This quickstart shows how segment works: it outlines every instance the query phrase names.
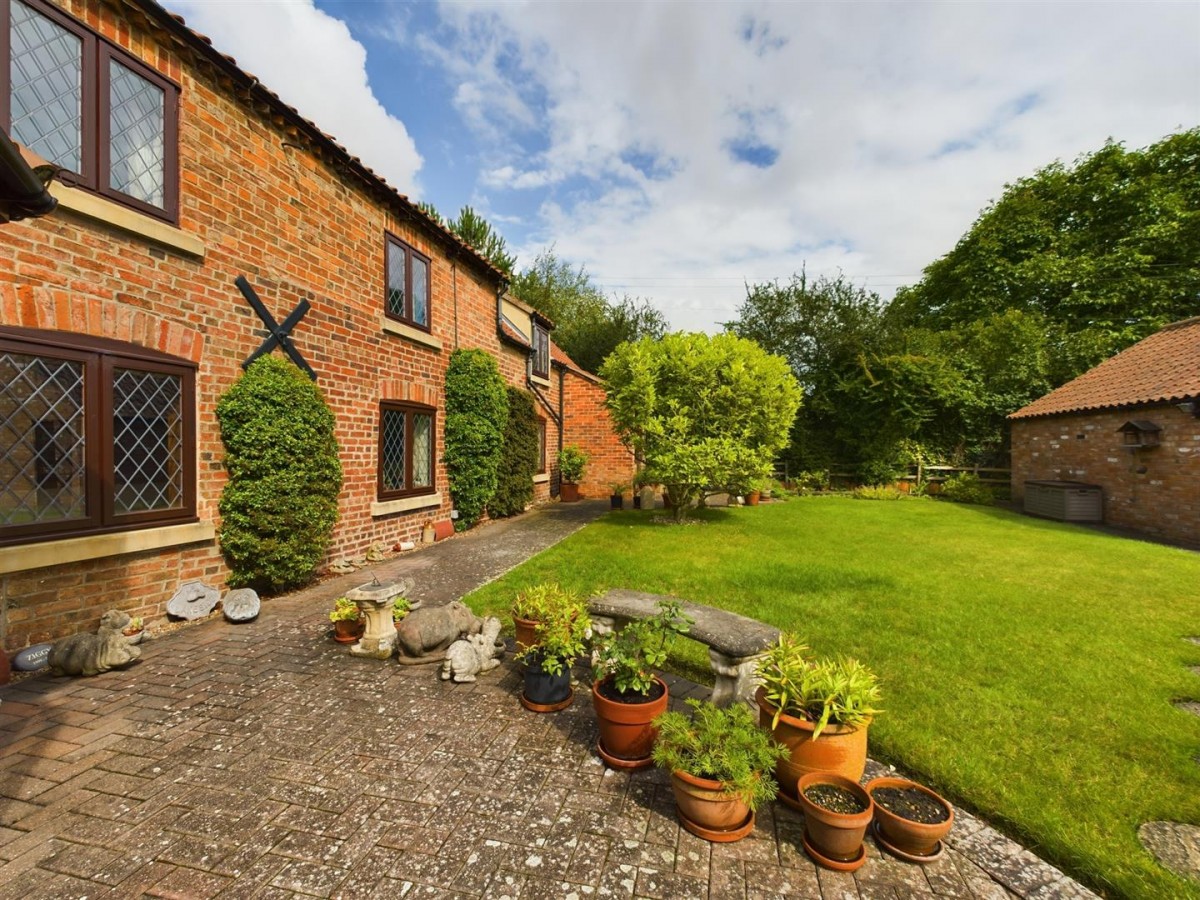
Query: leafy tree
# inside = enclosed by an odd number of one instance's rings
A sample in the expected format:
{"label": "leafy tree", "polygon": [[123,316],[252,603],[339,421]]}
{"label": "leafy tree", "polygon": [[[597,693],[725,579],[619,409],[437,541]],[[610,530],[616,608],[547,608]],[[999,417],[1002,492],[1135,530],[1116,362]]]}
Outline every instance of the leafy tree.
{"label": "leafy tree", "polygon": [[524,302],[534,307],[555,323],[554,340],[575,362],[588,371],[596,372],[615,347],[622,343],[646,336],[661,337],[666,331],[666,320],[647,300],[625,296],[619,301],[610,300],[592,281],[583,266],[576,268],[557,256],[552,247],[539,253],[532,265],[513,279],[509,290]]}
{"label": "leafy tree", "polygon": [[225,467],[230,475],[219,500],[221,519],[218,538],[231,567],[230,586],[251,586],[265,593],[275,593],[307,583],[327,551],[338,516],[337,502],[343,477],[334,430],[335,419],[317,386],[293,364],[277,356],[265,356],[256,361],[218,400],[216,411],[226,452]]}
{"label": "leafy tree", "polygon": [[769,476],[776,453],[787,443],[789,429],[801,401],[801,389],[784,359],[768,353],[755,343],[727,333],[714,336],[681,332],[621,344],[611,353],[599,372],[606,383],[606,404],[618,433],[645,463],[645,477],[664,483],[675,503],[676,519],[709,488],[745,489],[752,481]]}
{"label": "leafy tree", "polygon": [[446,375],[445,390],[446,423],[444,461],[459,518],[455,528],[464,530],[475,524],[496,492],[498,473],[508,415],[506,387],[493,357],[480,349],[458,349],[451,353]]}
{"label": "leafy tree", "polygon": [[533,478],[538,468],[539,424],[532,394],[520,388],[507,387],[508,414],[498,472],[497,489],[488,504],[488,513],[493,517],[507,517],[522,513],[533,497]]}
{"label": "leafy tree", "polygon": [[462,207],[457,219],[448,222],[447,227],[491,262],[495,267],[511,278],[516,262],[516,257],[508,252],[506,241],[492,226],[487,220],[477,214],[470,205]]}
{"label": "leafy tree", "polygon": [[939,330],[966,326],[1012,310],[1043,316],[1055,355],[1067,364],[1052,380],[1060,383],[1173,321],[1197,314],[1200,299],[1200,127],[1172,135],[1144,149],[1129,151],[1113,141],[1069,166],[1057,162],[1007,187],[1002,197],[987,207],[952,251],[926,268],[921,283],[898,293],[891,313],[900,323]]}

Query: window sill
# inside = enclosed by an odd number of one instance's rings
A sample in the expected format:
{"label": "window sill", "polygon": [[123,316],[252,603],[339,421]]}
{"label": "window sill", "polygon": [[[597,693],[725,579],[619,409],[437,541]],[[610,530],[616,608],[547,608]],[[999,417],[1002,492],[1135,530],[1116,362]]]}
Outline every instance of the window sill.
{"label": "window sill", "polygon": [[548,377],[530,374],[530,379],[533,383],[546,388],[550,388],[552,385]]}
{"label": "window sill", "polygon": [[211,521],[74,538],[0,548],[0,575],[69,563],[159,549],[212,540],[215,536],[215,526]]}
{"label": "window sill", "polygon": [[421,330],[385,316],[381,318],[381,328],[384,332],[396,335],[440,352],[443,346],[440,340]]}
{"label": "window sill", "polygon": [[393,500],[373,502],[371,506],[371,517],[380,517],[408,511],[433,507],[439,507],[442,503],[442,495],[438,492],[433,494],[421,495]]}
{"label": "window sill", "polygon": [[548,483],[550,480],[550,474],[548,473],[543,473],[535,474],[532,480],[534,484]]}
{"label": "window sill", "polygon": [[202,240],[175,227],[83,190],[67,186],[53,181],[48,192],[59,201],[59,210],[66,210],[109,225],[125,232],[197,259],[203,259],[207,250]]}

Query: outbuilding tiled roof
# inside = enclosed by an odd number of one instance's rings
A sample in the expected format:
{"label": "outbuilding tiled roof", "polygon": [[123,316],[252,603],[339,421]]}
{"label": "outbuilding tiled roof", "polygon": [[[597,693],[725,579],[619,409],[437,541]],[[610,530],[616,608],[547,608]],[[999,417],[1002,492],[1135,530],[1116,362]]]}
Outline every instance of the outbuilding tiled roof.
{"label": "outbuilding tiled roof", "polygon": [[1169,325],[1009,416],[1013,419],[1055,415],[1098,409],[1125,407],[1148,403],[1179,402],[1200,398],[1200,316]]}

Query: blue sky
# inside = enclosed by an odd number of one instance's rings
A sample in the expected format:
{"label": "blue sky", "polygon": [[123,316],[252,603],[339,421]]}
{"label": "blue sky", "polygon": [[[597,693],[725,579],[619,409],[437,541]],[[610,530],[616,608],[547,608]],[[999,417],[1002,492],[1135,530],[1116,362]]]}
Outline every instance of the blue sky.
{"label": "blue sky", "polygon": [[524,265],[549,244],[613,293],[647,297],[679,328],[712,330],[735,315],[746,283],[787,277],[806,263],[810,274],[840,271],[887,296],[948,250],[1004,185],[1056,159],[1071,160],[1112,138],[1134,148],[1200,123],[1200,2],[689,2],[401,2],[397,0],[168,0],[166,5],[410,197],[431,202],[449,216],[469,202],[498,226]]}

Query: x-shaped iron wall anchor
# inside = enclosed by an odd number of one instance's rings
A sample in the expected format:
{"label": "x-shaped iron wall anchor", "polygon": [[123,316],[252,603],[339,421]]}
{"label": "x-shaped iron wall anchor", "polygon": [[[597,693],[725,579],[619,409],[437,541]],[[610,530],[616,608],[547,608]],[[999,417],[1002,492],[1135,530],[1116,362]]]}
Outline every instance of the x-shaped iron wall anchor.
{"label": "x-shaped iron wall anchor", "polygon": [[262,345],[242,364],[243,369],[248,368],[250,364],[263,355],[268,354],[277,346],[281,347],[292,361],[309,375],[312,380],[316,382],[316,374],[305,360],[290,338],[291,331],[300,322],[310,309],[308,300],[302,300],[280,326],[269,312],[245,277],[239,276],[234,282],[243,295],[265,325],[269,333]]}

